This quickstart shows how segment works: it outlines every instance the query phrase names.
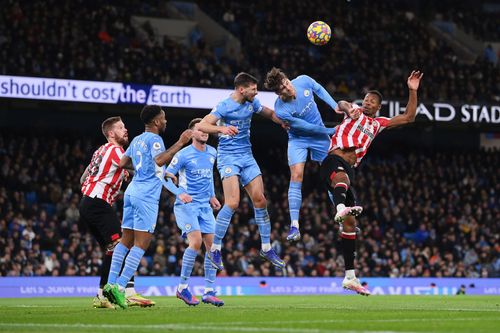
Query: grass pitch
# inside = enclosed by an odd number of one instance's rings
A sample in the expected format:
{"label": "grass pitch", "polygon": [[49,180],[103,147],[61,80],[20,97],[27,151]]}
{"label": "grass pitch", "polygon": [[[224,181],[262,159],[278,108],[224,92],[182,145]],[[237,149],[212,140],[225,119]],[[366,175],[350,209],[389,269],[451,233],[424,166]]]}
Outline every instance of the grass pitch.
{"label": "grass pitch", "polygon": [[152,308],[130,308],[126,310],[96,309],[91,307],[92,298],[62,298],[0,299],[0,332],[195,332],[303,332],[307,333],[338,332],[500,332],[500,296],[376,296],[364,297],[353,295],[351,296],[265,296],[223,297],[226,305],[220,308],[204,304],[194,307],[188,307],[181,301],[173,297],[160,297],[154,298],[158,305]]}

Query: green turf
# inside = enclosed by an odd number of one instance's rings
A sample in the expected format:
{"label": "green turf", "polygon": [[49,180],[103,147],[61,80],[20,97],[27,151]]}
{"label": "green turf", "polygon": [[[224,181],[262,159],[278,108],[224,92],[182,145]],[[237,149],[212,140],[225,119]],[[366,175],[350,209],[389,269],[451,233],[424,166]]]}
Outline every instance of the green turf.
{"label": "green turf", "polygon": [[492,296],[376,296],[364,297],[354,296],[298,296],[224,297],[226,305],[220,309],[203,303],[196,307],[189,307],[174,297],[156,297],[157,306],[152,308],[131,308],[126,310],[92,309],[91,304],[92,298],[70,298],[0,299],[0,332],[146,332],[150,333],[165,332],[356,332],[500,332],[500,297]]}

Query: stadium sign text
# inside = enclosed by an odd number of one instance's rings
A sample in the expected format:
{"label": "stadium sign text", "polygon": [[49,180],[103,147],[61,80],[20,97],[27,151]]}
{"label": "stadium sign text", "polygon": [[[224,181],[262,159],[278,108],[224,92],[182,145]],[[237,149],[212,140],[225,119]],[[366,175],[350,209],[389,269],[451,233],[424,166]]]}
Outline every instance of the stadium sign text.
{"label": "stadium sign text", "polygon": [[[0,76],[0,98],[12,98],[59,101],[113,104],[156,104],[180,108],[211,109],[220,101],[228,97],[232,90],[191,87],[156,85],[143,85],[114,82],[106,82],[43,78],[12,76]],[[461,105],[439,102],[432,103],[419,103],[417,110],[417,121],[500,124],[500,105],[465,104]],[[393,100],[385,100],[379,115],[390,117],[403,113],[405,109],[405,103]],[[263,105],[273,107],[277,96],[271,92],[260,92],[258,97]],[[361,100],[356,100],[356,104],[361,104]]]}

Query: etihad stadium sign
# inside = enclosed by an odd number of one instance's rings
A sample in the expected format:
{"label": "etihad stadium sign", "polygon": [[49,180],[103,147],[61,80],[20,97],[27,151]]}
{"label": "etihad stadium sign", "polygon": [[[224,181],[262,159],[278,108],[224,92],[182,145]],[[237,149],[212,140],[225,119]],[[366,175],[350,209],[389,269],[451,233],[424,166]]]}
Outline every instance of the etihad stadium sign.
{"label": "etihad stadium sign", "polygon": [[[145,85],[116,82],[107,82],[12,76],[0,76],[0,98],[10,98],[106,104],[157,104],[168,107],[200,109],[211,109],[220,101],[228,97],[232,90],[193,87],[158,85]],[[417,113],[417,121],[428,122],[445,122],[487,124],[500,124],[500,105],[472,104],[459,104],[442,102],[426,103],[418,104]],[[405,103],[395,100],[385,100],[379,115],[389,117],[403,113],[405,109]],[[277,97],[273,92],[260,92],[258,97],[262,104],[272,108]],[[356,103],[362,103],[357,99]]]}

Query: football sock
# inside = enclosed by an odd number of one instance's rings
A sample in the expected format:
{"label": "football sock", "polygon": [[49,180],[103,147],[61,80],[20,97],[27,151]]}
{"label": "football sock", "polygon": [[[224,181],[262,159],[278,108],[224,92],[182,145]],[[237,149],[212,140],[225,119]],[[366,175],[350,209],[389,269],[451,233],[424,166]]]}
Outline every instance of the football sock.
{"label": "football sock", "polygon": [[214,240],[213,244],[216,245],[220,246],[223,238],[224,238],[234,212],[229,206],[225,205],[224,205],[217,216],[216,221],[215,229]]}
{"label": "football sock", "polygon": [[341,204],[345,204],[346,198],[346,193],[348,189],[348,185],[345,183],[337,183],[334,188],[333,191],[333,197],[334,201],[337,205],[337,212],[338,210],[338,206]]}
{"label": "football sock", "polygon": [[213,288],[215,281],[216,277],[217,269],[213,267],[213,266],[208,258],[208,253],[205,253],[204,266],[205,286],[205,293],[207,292],[207,288],[213,290]]}
{"label": "football sock", "polygon": [[107,282],[110,270],[112,260],[113,256],[113,251],[106,251],[104,255],[103,262],[101,266],[100,280],[99,284],[99,288],[103,288]]}
{"label": "football sock", "polygon": [[356,254],[355,251],[355,246],[356,234],[355,232],[351,233],[343,232],[341,234],[341,239],[343,254],[345,265],[345,269],[346,271],[350,270],[354,270],[354,259]]}
{"label": "football sock", "polygon": [[187,285],[187,281],[188,281],[192,273],[193,268],[196,260],[197,255],[197,251],[193,249],[188,247],[184,252],[182,260],[182,263],[180,279],[179,285]]}
{"label": "football sock", "polygon": [[268,213],[266,208],[255,208],[254,210],[256,223],[259,229],[261,240],[262,245],[262,249],[266,252],[271,248],[270,243],[271,225]]}
{"label": "football sock", "polygon": [[110,284],[115,284],[118,277],[121,271],[124,260],[127,255],[129,251],[129,249],[120,242],[121,243],[118,243],[114,249],[109,273],[107,282]]}
{"label": "football sock", "polygon": [[299,217],[300,209],[302,201],[302,195],[301,190],[302,182],[290,182],[288,194],[289,209],[291,225],[298,228],[299,226]]}
{"label": "football sock", "polygon": [[124,288],[130,280],[136,271],[145,252],[144,250],[137,246],[133,246],[126,258],[124,267],[120,276],[117,280],[117,284],[121,287]]}

